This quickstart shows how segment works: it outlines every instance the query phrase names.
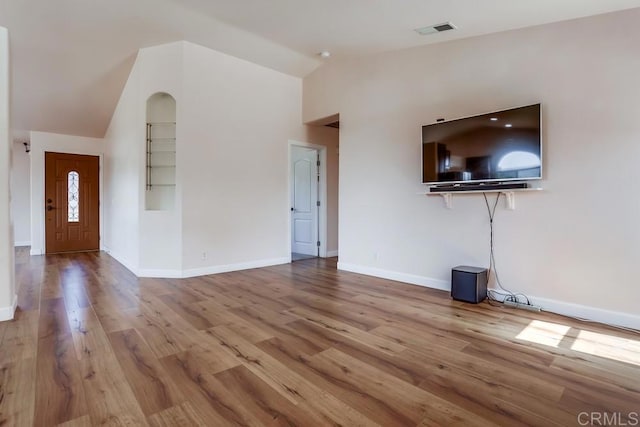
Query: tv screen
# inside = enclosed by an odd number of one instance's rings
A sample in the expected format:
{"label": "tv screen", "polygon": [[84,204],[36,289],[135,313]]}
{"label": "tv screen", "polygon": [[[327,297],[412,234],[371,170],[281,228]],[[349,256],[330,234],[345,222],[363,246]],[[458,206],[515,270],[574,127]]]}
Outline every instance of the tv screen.
{"label": "tv screen", "polygon": [[542,179],[540,124],[540,103],[529,106],[522,107],[428,125],[422,126],[422,152],[423,156],[422,171],[422,183],[427,184],[487,182]]}

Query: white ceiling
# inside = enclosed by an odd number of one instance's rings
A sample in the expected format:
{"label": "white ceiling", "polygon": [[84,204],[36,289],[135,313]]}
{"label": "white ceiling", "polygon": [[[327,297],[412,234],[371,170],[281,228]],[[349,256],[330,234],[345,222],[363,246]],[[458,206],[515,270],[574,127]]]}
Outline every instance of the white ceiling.
{"label": "white ceiling", "polygon": [[[188,40],[295,76],[304,76],[323,63],[316,54],[325,49],[332,52],[332,59],[399,49],[631,8],[640,7],[640,0],[445,0],[106,0],[0,0],[0,25],[10,30],[13,81],[12,118],[14,128],[103,137],[138,48],[180,40]],[[412,29],[452,20],[458,30],[431,36],[418,36]]]}

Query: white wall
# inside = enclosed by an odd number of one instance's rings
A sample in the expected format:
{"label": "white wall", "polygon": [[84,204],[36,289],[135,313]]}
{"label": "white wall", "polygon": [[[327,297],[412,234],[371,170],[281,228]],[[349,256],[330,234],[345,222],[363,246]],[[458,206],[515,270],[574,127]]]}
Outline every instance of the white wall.
{"label": "white wall", "polygon": [[176,207],[168,211],[145,211],[146,109],[147,99],[157,92],[167,92],[177,100],[177,139],[180,144],[181,121],[180,116],[182,85],[182,42],[178,42],[140,50],[133,68],[115,111],[105,137],[107,149],[105,178],[106,186],[105,208],[106,218],[105,248],[117,259],[137,274],[156,276],[179,275],[181,268],[181,236],[180,187],[176,188]]}
{"label": "white wall", "polygon": [[[181,184],[177,182],[175,205],[173,209],[164,211],[145,210],[144,192],[145,188],[146,147],[144,132],[142,137],[135,142],[139,156],[138,166],[140,171],[139,180],[140,193],[139,204],[140,243],[139,266],[141,275],[168,275],[177,276],[182,267],[181,257],[182,237],[182,219]],[[138,57],[140,78],[139,82],[137,108],[141,108],[141,130],[146,133],[146,114],[147,100],[156,93],[164,92],[173,96],[176,101],[176,161],[177,165],[176,174],[178,174],[181,167],[191,167],[183,164],[181,158],[184,139],[183,128],[184,103],[183,92],[183,60],[183,43],[179,42],[140,50]]]}
{"label": "white wall", "polygon": [[637,192],[640,124],[640,57],[636,52],[640,39],[640,9],[623,12],[332,63],[322,67],[304,80],[304,122],[340,112],[340,267],[447,289],[452,267],[462,264],[488,266],[488,220],[482,196],[456,196],[453,210],[445,210],[441,199],[421,196],[420,171],[421,126],[442,117],[454,118],[534,103],[542,102],[545,174],[544,192],[518,194],[515,211],[506,211],[501,204],[496,216],[496,260],[504,286],[535,297],[543,307],[611,323],[640,327],[637,305],[640,295],[635,268],[640,255],[640,199]]}
{"label": "white wall", "polygon": [[178,103],[182,121],[178,163],[178,179],[183,185],[183,268],[193,274],[285,262],[289,261],[288,242],[289,197],[288,192],[288,139],[301,140],[304,134],[301,118],[302,84],[300,79],[224,54],[190,43],[184,43],[184,104]]}
{"label": "white wall", "polygon": [[12,319],[14,314],[17,299],[16,295],[14,263],[14,241],[10,209],[11,200],[10,185],[10,163],[12,147],[10,125],[10,91],[9,86],[10,76],[9,59],[10,61],[8,31],[0,26],[0,321]]}
{"label": "white wall", "polygon": [[[31,206],[31,255],[45,254],[45,173],[45,152],[53,152],[101,156],[100,189],[100,200],[103,200],[103,180],[102,167],[104,147],[103,139],[49,133],[43,132],[31,132],[30,136],[31,146],[30,158]],[[100,233],[102,241],[104,226],[104,209],[101,203],[100,222]]]}
{"label": "white wall", "polygon": [[142,190],[140,180],[141,170],[140,145],[144,145],[145,135],[145,120],[144,111],[139,101],[140,67],[136,61],[133,67],[115,110],[104,138],[104,197],[103,201],[104,221],[104,233],[101,241],[106,251],[132,271],[136,273],[139,265],[139,201]]}
{"label": "white wall", "polygon": [[11,210],[14,226],[14,232],[15,246],[30,246],[31,242],[30,215],[31,217],[30,206],[30,155],[26,151],[22,142],[14,142],[12,153],[11,180]]}
{"label": "white wall", "polygon": [[[288,139],[301,139],[304,134],[301,120],[302,80],[191,43],[181,42],[141,50],[117,107],[106,135],[106,222],[105,245],[113,256],[141,276],[177,276],[203,274],[288,261],[287,240],[288,197],[287,190],[288,164]],[[163,211],[144,211],[145,159],[145,111],[147,99],[156,92],[167,92],[176,99],[177,184],[175,209]]]}

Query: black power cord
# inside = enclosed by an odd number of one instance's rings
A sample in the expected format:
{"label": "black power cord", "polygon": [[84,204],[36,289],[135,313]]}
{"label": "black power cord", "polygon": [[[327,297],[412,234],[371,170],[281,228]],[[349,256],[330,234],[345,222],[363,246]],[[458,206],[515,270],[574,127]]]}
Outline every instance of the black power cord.
{"label": "black power cord", "polygon": [[492,270],[496,278],[496,283],[501,291],[491,290],[487,289],[487,298],[491,301],[503,302],[508,301],[520,303],[518,297],[523,297],[527,305],[531,305],[529,298],[525,295],[521,293],[514,293],[503,287],[500,281],[495,260],[494,241],[494,220],[496,209],[502,193],[498,192],[492,207],[490,205],[487,195],[483,191],[483,195],[488,212],[490,227],[490,259],[489,270],[487,276],[487,285],[489,284],[491,272]]}

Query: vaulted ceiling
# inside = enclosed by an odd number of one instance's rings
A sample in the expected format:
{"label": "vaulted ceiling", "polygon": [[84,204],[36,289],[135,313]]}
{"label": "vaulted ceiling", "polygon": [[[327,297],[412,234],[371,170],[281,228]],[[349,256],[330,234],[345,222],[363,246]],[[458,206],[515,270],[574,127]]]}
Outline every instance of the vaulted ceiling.
{"label": "vaulted ceiling", "polygon": [[[329,61],[339,58],[405,48],[626,9],[640,6],[640,0],[547,0],[525,1],[499,0],[202,0],[0,0],[0,25],[9,29],[11,41],[12,76],[12,120],[14,129],[43,131],[88,136],[103,136],[139,48],[180,40],[188,40],[296,76],[305,76],[323,63],[316,53],[324,49],[333,53]],[[430,36],[419,36],[412,29],[452,20],[457,30]]]}

